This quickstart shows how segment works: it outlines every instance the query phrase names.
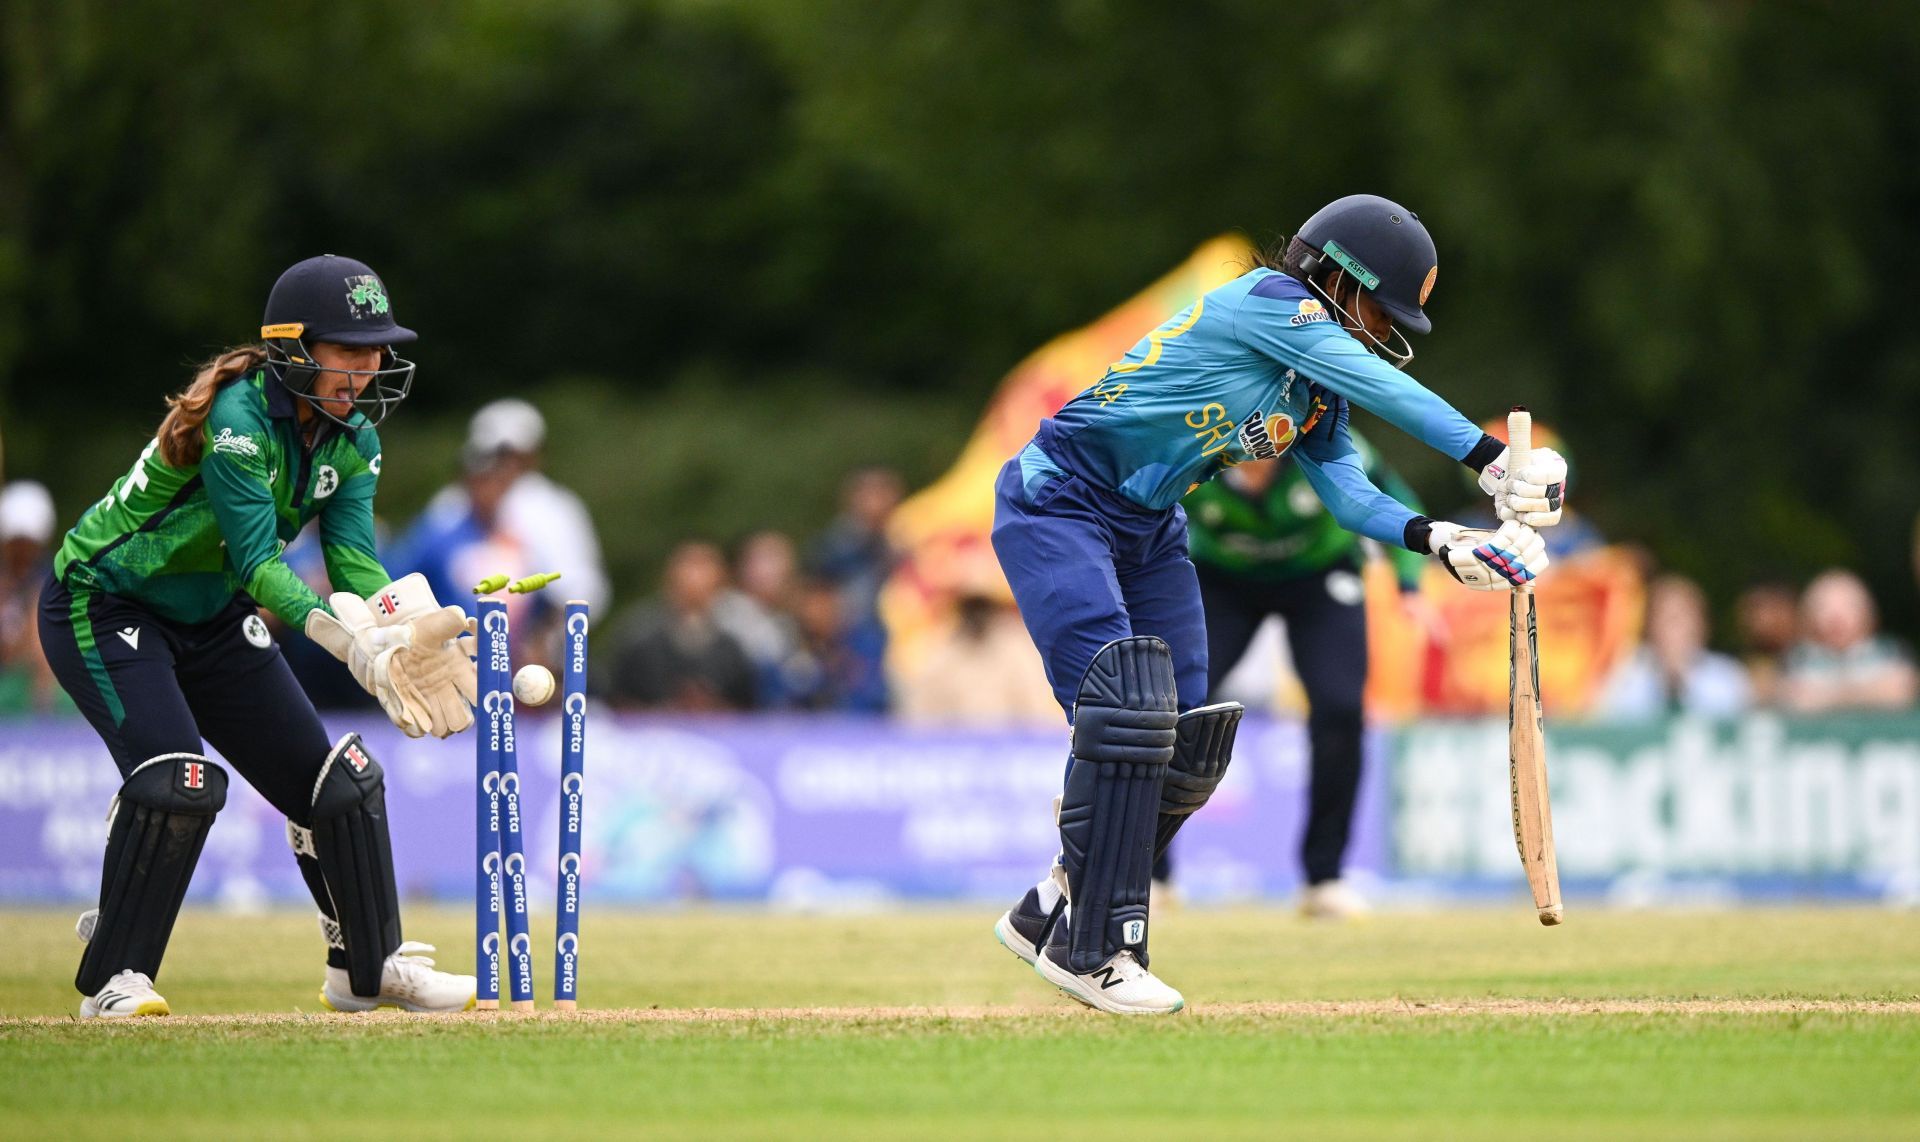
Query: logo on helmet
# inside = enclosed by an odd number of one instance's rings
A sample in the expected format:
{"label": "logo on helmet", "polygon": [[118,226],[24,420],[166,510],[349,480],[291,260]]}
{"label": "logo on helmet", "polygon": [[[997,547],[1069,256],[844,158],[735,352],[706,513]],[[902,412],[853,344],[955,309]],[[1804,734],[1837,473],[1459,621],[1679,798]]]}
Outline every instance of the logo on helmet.
{"label": "logo on helmet", "polygon": [[1429,269],[1418,296],[1418,304],[1424,307],[1434,286],[1437,275],[1437,264]]}
{"label": "logo on helmet", "polygon": [[343,279],[348,288],[346,297],[351,315],[357,320],[385,315],[389,312],[389,300],[382,284],[374,275],[357,275]]}

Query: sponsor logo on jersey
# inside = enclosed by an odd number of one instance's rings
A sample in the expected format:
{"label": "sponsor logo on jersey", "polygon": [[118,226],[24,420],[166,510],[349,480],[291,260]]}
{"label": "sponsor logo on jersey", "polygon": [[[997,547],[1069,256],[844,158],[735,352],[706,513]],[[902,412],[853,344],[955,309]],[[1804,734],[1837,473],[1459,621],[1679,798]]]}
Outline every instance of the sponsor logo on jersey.
{"label": "sponsor logo on jersey", "polygon": [[1322,322],[1330,320],[1322,303],[1316,299],[1308,298],[1302,300],[1299,304],[1299,313],[1289,318],[1289,324],[1297,327],[1316,322]]}
{"label": "sponsor logo on jersey", "polygon": [[272,640],[266,624],[259,615],[255,614],[246,617],[243,621],[242,628],[244,636],[249,643],[257,648],[264,649],[270,645]]}
{"label": "sponsor logo on jersey", "polygon": [[347,287],[346,297],[351,315],[357,320],[384,315],[389,312],[389,301],[383,285],[377,277],[372,275],[347,276],[344,280]]}
{"label": "sponsor logo on jersey", "polygon": [[330,496],[338,489],[340,482],[339,473],[330,465],[321,464],[318,469],[314,490],[314,499],[324,499]]}
{"label": "sponsor logo on jersey", "polygon": [[378,453],[372,459],[368,461],[368,470],[377,477],[381,472],[381,468],[383,459],[383,453]]}
{"label": "sponsor logo on jersey", "polygon": [[222,427],[212,440],[214,451],[251,457],[260,455],[260,444],[250,436],[235,434],[230,427]]}

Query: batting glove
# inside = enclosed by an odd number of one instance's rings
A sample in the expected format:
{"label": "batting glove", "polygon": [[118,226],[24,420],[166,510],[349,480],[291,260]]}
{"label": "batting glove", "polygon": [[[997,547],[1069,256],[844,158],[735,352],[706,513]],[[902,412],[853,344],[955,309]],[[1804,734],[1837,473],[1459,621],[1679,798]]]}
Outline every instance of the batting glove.
{"label": "batting glove", "polygon": [[1429,533],[1430,546],[1441,563],[1456,580],[1474,590],[1498,590],[1525,585],[1535,580],[1549,565],[1544,539],[1531,527],[1521,522],[1507,522],[1497,531],[1463,528],[1451,523],[1435,522]]}
{"label": "batting glove", "polygon": [[1508,470],[1509,450],[1503,450],[1480,474],[1478,482],[1482,490],[1493,497],[1496,514],[1502,521],[1522,523],[1532,527],[1552,526],[1561,520],[1568,466],[1563,458],[1555,449],[1537,448],[1530,453],[1525,469],[1515,472]]}

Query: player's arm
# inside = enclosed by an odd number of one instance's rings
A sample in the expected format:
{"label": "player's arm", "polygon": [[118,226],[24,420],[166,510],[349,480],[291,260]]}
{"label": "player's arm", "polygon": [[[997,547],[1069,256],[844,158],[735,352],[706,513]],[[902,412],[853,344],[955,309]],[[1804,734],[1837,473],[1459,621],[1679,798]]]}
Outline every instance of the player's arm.
{"label": "player's arm", "polygon": [[1345,400],[1336,400],[1336,407],[1321,418],[1312,431],[1300,439],[1291,453],[1311,486],[1341,527],[1391,546],[1404,548],[1412,545],[1411,524],[1426,519],[1382,491],[1369,478],[1353,442],[1348,424],[1348,408]]}
{"label": "player's arm", "polygon": [[1533,581],[1549,564],[1543,542],[1532,528],[1517,522],[1506,523],[1498,533],[1474,531],[1415,513],[1377,488],[1367,476],[1351,440],[1344,400],[1297,444],[1293,454],[1309,482],[1341,526],[1384,543],[1435,556],[1456,580],[1479,591],[1498,589]]}
{"label": "player's arm", "polygon": [[304,628],[308,613],[324,607],[321,600],[281,558],[275,501],[267,464],[266,430],[260,425],[222,419],[218,403],[205,424],[200,474],[230,559],[248,595],[296,629]]}
{"label": "player's arm", "polygon": [[1479,471],[1503,449],[1497,439],[1486,435],[1442,398],[1373,354],[1321,311],[1302,322],[1298,297],[1283,293],[1270,297],[1257,290],[1247,295],[1235,317],[1235,334],[1243,344],[1293,369],[1366,410],[1372,412],[1444,454]]}
{"label": "player's arm", "polygon": [[1498,517],[1537,527],[1559,522],[1566,472],[1565,461],[1550,449],[1534,449],[1529,469],[1509,482],[1505,447],[1498,438],[1485,434],[1455,408],[1412,377],[1387,364],[1332,320],[1320,319],[1295,324],[1301,306],[1296,296],[1264,295],[1257,290],[1247,296],[1235,318],[1235,333],[1244,344],[1294,369],[1477,472],[1481,488],[1495,498]]}
{"label": "player's arm", "polygon": [[392,580],[377,555],[373,505],[382,457],[377,435],[371,427],[362,427],[356,436],[356,451],[344,459],[341,484],[323,509],[318,520],[324,560],[333,589],[349,591],[364,598],[379,594]]}
{"label": "player's arm", "polygon": [[[1378,451],[1355,433],[1353,443],[1361,458],[1363,469],[1371,483],[1398,502],[1416,513],[1424,513],[1423,505],[1414,491],[1381,457]],[[1404,592],[1418,591],[1425,565],[1425,552],[1415,552],[1397,544],[1388,546],[1387,554],[1395,572],[1397,581]]]}

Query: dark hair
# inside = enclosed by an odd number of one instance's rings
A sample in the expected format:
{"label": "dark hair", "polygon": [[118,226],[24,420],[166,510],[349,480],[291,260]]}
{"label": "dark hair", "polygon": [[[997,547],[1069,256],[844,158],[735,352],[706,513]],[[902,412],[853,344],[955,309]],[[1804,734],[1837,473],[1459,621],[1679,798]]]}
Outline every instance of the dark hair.
{"label": "dark hair", "polygon": [[1256,246],[1250,256],[1250,268],[1268,268],[1288,275],[1305,282],[1307,278],[1301,267],[1307,257],[1318,252],[1298,237],[1277,240],[1269,244]]}
{"label": "dark hair", "polygon": [[163,459],[173,467],[186,467],[202,460],[202,432],[212,404],[220,389],[236,378],[249,374],[260,367],[266,359],[265,348],[256,345],[230,348],[203,362],[188,386],[166,398],[168,409],[156,433]]}

